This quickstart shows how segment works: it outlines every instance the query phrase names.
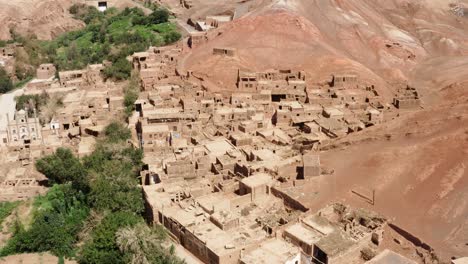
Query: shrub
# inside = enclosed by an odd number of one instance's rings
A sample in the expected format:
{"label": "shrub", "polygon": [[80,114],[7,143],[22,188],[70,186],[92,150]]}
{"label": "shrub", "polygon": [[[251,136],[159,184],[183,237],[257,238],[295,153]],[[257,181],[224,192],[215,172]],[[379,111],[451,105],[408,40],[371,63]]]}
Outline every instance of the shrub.
{"label": "shrub", "polygon": [[171,31],[164,35],[165,44],[171,44],[177,41],[181,38],[181,34],[178,32],[175,31]]}
{"label": "shrub", "polygon": [[94,173],[91,185],[91,190],[89,196],[90,205],[98,210],[103,211],[105,210],[116,211],[130,212],[138,214],[142,213],[144,206],[141,191],[134,173],[130,162],[123,162],[116,160],[111,161],[106,161],[103,165],[102,172]]}
{"label": "shrub", "polygon": [[143,221],[140,217],[128,212],[115,212],[107,215],[101,222],[91,233],[91,238],[84,246],[79,259],[80,263],[98,263],[107,264],[105,263],[113,264],[126,263],[124,254],[120,252],[116,243],[116,233],[120,228],[132,226]]}
{"label": "shrub", "polygon": [[71,150],[63,148],[58,148],[54,154],[47,156],[36,161],[36,167],[38,171],[42,173],[48,178],[50,183],[53,184],[58,183],[56,184],[72,183],[73,187],[77,190],[82,191],[86,193],[89,189],[87,177],[87,171],[81,163],[79,159],[74,156]]}
{"label": "shrub", "polygon": [[0,251],[0,255],[4,256],[17,253],[30,252],[39,252],[50,251],[59,256],[72,256],[74,253],[74,245],[77,241],[78,237],[77,235],[90,211],[84,201],[84,196],[72,188],[71,185],[54,185],[45,196],[41,198],[43,206],[40,206],[33,217],[33,222],[30,228],[26,230],[21,226],[17,227],[15,233],[4,248]]}
{"label": "shrub", "polygon": [[123,58],[116,59],[118,60],[110,66],[106,67],[104,71],[104,76],[105,74],[106,78],[111,78],[115,80],[124,80],[129,78],[131,74],[132,68],[132,64],[128,61],[127,61],[125,57],[121,57]]}
{"label": "shrub", "polygon": [[8,217],[19,204],[19,202],[1,202],[0,205],[0,225],[2,225],[3,221]]}
{"label": "shrub", "polygon": [[7,73],[3,67],[0,67],[0,93],[6,93],[10,91],[14,88],[13,83]]}
{"label": "shrub", "polygon": [[148,17],[148,23],[146,24],[158,24],[168,22],[169,18],[169,14],[168,10],[160,8],[152,12]]}

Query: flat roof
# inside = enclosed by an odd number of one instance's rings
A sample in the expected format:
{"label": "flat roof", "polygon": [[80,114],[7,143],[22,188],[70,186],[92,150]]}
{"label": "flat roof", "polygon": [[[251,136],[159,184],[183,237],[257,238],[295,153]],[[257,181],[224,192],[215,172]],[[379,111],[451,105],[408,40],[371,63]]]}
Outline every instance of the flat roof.
{"label": "flat roof", "polygon": [[327,113],[327,114],[331,116],[335,116],[344,115],[344,113],[338,109],[333,107],[328,107],[323,110]]}
{"label": "flat roof", "polygon": [[318,247],[323,251],[329,256],[335,256],[339,255],[344,252],[345,252],[354,245],[357,243],[347,234],[339,229],[335,229],[335,231],[328,235],[322,238],[314,244]]}
{"label": "flat roof", "polygon": [[312,153],[308,153],[304,155],[303,154],[302,159],[304,166],[320,166],[320,157],[318,154]]}
{"label": "flat roof", "polygon": [[259,173],[242,179],[241,182],[246,185],[250,187],[256,187],[264,185],[267,185],[272,182],[272,178],[269,174],[263,173]]}
{"label": "flat roof", "polygon": [[282,263],[286,263],[296,256],[300,254],[300,249],[290,244],[283,240],[279,239],[274,239],[261,243],[260,247],[246,254],[242,257],[241,262],[247,264],[259,264]]}
{"label": "flat roof", "polygon": [[307,245],[312,245],[318,242],[323,236],[321,233],[312,229],[307,228],[301,223],[297,223],[285,229],[285,232],[297,238],[303,242],[309,244]]}
{"label": "flat roof", "polygon": [[153,133],[168,132],[170,131],[169,126],[166,124],[159,124],[155,125],[143,125],[142,128],[142,132],[145,133]]}
{"label": "flat roof", "polygon": [[[383,251],[375,257],[366,263],[369,264],[415,264],[417,263],[413,261],[394,252],[387,249]],[[467,260],[466,262],[459,262],[451,261],[455,264],[464,264],[468,263],[468,259],[468,258],[464,258]]]}
{"label": "flat roof", "polygon": [[216,156],[220,156],[226,154],[228,151],[236,149],[228,142],[228,140],[224,138],[213,141],[209,142],[205,144],[204,145],[207,150],[212,154]]}
{"label": "flat roof", "polygon": [[310,227],[324,235],[328,235],[332,233],[336,228],[325,218],[317,215],[312,215],[310,216],[305,218],[303,221],[304,224]]}

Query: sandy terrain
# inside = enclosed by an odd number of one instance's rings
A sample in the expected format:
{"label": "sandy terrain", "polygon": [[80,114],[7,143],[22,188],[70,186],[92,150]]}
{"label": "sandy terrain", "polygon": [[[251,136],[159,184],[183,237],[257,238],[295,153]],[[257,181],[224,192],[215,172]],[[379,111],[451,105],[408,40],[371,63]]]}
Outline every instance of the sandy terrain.
{"label": "sandy terrain", "polygon": [[[26,254],[14,255],[3,258],[0,259],[0,263],[11,264],[33,264],[54,263],[58,263],[59,261],[58,257],[52,255],[47,253],[29,253],[31,254]],[[70,264],[78,263],[74,261],[65,260],[65,263]]]}

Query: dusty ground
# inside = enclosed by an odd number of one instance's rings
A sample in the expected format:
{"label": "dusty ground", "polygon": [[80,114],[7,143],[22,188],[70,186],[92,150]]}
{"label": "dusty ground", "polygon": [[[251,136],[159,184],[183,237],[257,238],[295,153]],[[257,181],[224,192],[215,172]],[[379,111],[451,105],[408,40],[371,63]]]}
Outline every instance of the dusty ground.
{"label": "dusty ground", "polygon": [[22,89],[17,89],[12,92],[5,94],[0,95],[0,130],[6,130],[8,123],[7,116],[8,114],[10,119],[14,118],[14,114],[16,105],[15,97],[20,95],[23,94],[24,90]]}
{"label": "dusty ground", "polygon": [[[0,263],[11,264],[34,264],[55,263],[60,263],[57,261],[59,261],[58,257],[52,255],[48,253],[28,253],[30,254],[26,254],[14,255],[3,258],[0,259]],[[78,262],[74,261],[65,260],[65,263],[69,264],[73,264]]]}

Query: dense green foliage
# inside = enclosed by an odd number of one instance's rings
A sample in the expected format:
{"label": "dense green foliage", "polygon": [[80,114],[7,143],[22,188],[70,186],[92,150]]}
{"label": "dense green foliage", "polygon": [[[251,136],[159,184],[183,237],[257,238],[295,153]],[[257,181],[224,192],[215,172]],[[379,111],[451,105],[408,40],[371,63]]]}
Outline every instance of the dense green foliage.
{"label": "dense green foliage", "polygon": [[6,93],[10,91],[14,88],[13,82],[12,81],[3,67],[0,67],[0,93]]}
{"label": "dense green foliage", "polygon": [[106,137],[106,141],[112,143],[117,143],[123,141],[125,141],[131,138],[131,133],[129,129],[125,127],[122,123],[117,122],[113,122],[107,126],[104,131],[104,133]]}
{"label": "dense green foliage", "polygon": [[77,190],[86,193],[90,190],[89,189],[87,176],[87,172],[82,164],[79,159],[74,156],[71,150],[63,148],[58,148],[56,152],[53,154],[40,159],[36,162],[36,166],[37,170],[45,175],[49,180],[50,184],[61,184],[72,183],[73,187]]}
{"label": "dense green foliage", "polygon": [[141,214],[144,209],[142,194],[137,179],[137,173],[141,167],[143,155],[141,150],[132,148],[127,142],[131,135],[130,130],[120,123],[115,122],[108,125],[104,131],[104,137],[99,140],[93,153],[81,160],[74,156],[69,149],[60,148],[53,154],[40,159],[36,162],[36,168],[47,177],[53,186],[45,196],[37,198],[35,203],[36,208],[30,228],[26,228],[19,222],[16,227],[13,236],[0,252],[1,256],[17,253],[50,251],[56,255],[70,257],[75,256],[78,251],[76,244],[78,240],[78,234],[82,229],[91,210],[105,217],[97,226],[90,231],[90,239],[86,240],[78,257],[82,263],[123,263],[131,257],[120,251],[115,240],[115,234],[119,228],[130,226],[143,221]]}
{"label": "dense green foliage", "polygon": [[162,242],[166,239],[166,233],[161,226],[150,227],[142,223],[140,223],[134,226],[123,227],[116,233],[117,243],[122,252],[126,252],[131,258],[130,262],[136,264],[141,264],[152,263],[157,264],[170,263],[172,264],[185,263],[178,259],[174,254],[175,248],[172,246],[168,249],[161,246]]}
{"label": "dense green foliage", "polygon": [[0,225],[2,225],[3,221],[12,213],[14,209],[18,206],[19,202],[1,202],[0,205]]}
{"label": "dense green foliage", "polygon": [[131,72],[131,63],[125,58],[135,52],[145,51],[149,46],[160,46],[170,44],[180,39],[181,35],[174,24],[169,21],[169,12],[165,9],[153,6],[153,13],[147,16],[138,8],[127,8],[121,11],[111,8],[102,13],[95,8],[82,4],[75,4],[69,10],[76,18],[84,21],[87,25],[83,29],[66,33],[51,41],[40,41],[33,35],[22,36],[13,31],[12,35],[15,42],[20,43],[24,46],[24,51],[17,50],[18,59],[15,68],[15,72],[19,81],[28,80],[34,75],[34,67],[46,62],[54,63],[59,71],[81,69],[90,64],[100,63],[104,60],[109,60],[113,64],[106,68],[104,74],[109,78],[117,80],[129,79]]}
{"label": "dense green foliage", "polygon": [[128,79],[131,73],[131,64],[125,58],[135,52],[144,51],[151,45],[159,46],[172,43],[180,39],[180,34],[176,32],[176,28],[169,26],[170,30],[164,31],[158,31],[158,28],[152,28],[159,24],[168,23],[169,15],[168,11],[164,9],[158,8],[151,15],[146,16],[141,9],[135,8],[127,8],[120,13],[112,8],[103,13],[98,11],[96,8],[83,5],[75,5],[70,8],[70,12],[77,18],[83,20],[87,25],[84,29],[68,33],[45,45],[45,49],[49,58],[60,70],[68,70],[82,68],[88,64],[99,63],[104,59],[111,61],[113,64],[106,69],[104,73],[107,77],[119,80]]}
{"label": "dense green foliage", "polygon": [[55,185],[50,190],[46,196],[39,198],[36,202],[37,209],[34,216],[32,225],[26,230],[19,222],[15,229],[13,238],[9,240],[6,246],[1,250],[0,255],[5,256],[11,254],[25,252],[37,252],[50,251],[55,254],[61,256],[72,256],[74,253],[74,245],[77,241],[78,237],[78,232],[80,231],[84,221],[88,217],[89,209],[85,202],[85,196],[73,189],[71,185]]}
{"label": "dense green foliage", "polygon": [[120,251],[116,242],[116,232],[121,228],[131,226],[143,221],[141,218],[133,214],[126,212],[115,212],[107,215],[101,222],[91,233],[91,239],[83,248],[79,263],[100,263],[104,264],[107,263],[111,264],[126,263],[124,254]]}
{"label": "dense green foliage", "polygon": [[138,98],[140,89],[140,85],[138,75],[137,73],[132,73],[132,77],[127,85],[124,89],[124,98],[125,116],[127,119],[131,116],[135,109],[135,102]]}
{"label": "dense green foliage", "polygon": [[142,196],[136,177],[138,172],[142,165],[143,154],[141,150],[126,146],[126,142],[131,136],[130,130],[120,123],[115,122],[108,125],[104,131],[105,136],[105,140],[100,142],[93,153],[84,159],[84,163],[90,172],[91,180],[91,191],[89,195],[90,204],[95,208],[99,210],[119,211],[132,212],[139,215],[144,209]]}

